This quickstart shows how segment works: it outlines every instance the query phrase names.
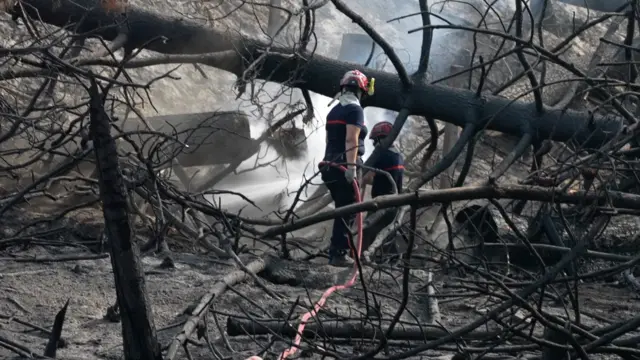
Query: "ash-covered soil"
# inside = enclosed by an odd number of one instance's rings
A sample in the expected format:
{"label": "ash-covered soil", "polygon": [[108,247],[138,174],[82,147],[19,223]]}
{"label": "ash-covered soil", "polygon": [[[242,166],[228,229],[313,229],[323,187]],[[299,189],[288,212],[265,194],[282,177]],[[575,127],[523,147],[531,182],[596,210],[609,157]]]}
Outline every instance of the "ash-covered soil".
{"label": "ash-covered soil", "polygon": [[[109,257],[97,258],[86,246],[100,247],[99,234],[94,228],[75,227],[73,231],[28,238],[12,239],[21,220],[16,218],[13,224],[0,229],[0,358],[12,358],[16,353],[7,348],[23,347],[21,351],[42,354],[54,317],[66,301],[70,301],[58,359],[122,359],[121,324],[104,319],[108,309],[116,301]],[[276,336],[261,335],[256,337],[226,335],[227,318],[243,318],[280,319],[291,313],[292,323],[320,296],[326,287],[345,276],[344,271],[323,265],[326,259],[317,257],[307,262],[283,263],[278,285],[266,280],[276,280],[272,271],[262,275],[261,283],[282,298],[271,298],[253,280],[235,285],[216,300],[207,316],[205,338],[194,339],[188,348],[193,359],[213,359],[207,340],[222,354],[233,359],[243,359],[267,347]],[[226,274],[237,269],[235,265],[195,251],[188,240],[170,239],[176,269],[166,269],[161,266],[164,258],[151,255],[143,257],[147,290],[153,303],[154,319],[163,348],[180,332],[186,319],[185,310],[190,308]],[[231,86],[235,77],[215,69],[183,66],[174,73],[181,80],[167,79],[159,80],[150,93],[155,107],[146,104],[139,110],[148,115],[245,108],[246,102],[230,102],[235,94]],[[367,314],[374,324],[377,312],[385,319],[393,318],[402,297],[402,275],[399,269],[365,267],[362,279],[351,289],[335,293],[321,313],[321,319],[363,319]],[[472,274],[440,273],[440,264],[434,264],[435,284],[441,317],[440,325],[449,331],[479,318],[507,295],[498,286],[479,283]],[[625,286],[599,281],[578,284],[578,300],[583,328],[596,329],[637,316],[639,304],[634,293]],[[334,55],[343,33],[358,30],[334,9],[327,7],[318,11],[318,54]],[[429,269],[426,265],[412,271],[407,310],[403,314],[399,328],[417,323],[428,328],[427,296],[424,289]],[[407,37],[403,32],[386,23],[396,3],[376,1],[354,4],[357,10],[374,9],[365,15],[388,40],[394,44]],[[568,61],[584,67],[578,60],[585,60],[604,34],[608,22],[604,22],[578,38],[566,55]],[[189,14],[204,13],[197,3],[147,0],[133,2],[154,11],[195,21]],[[346,356],[362,354],[371,346],[355,331],[349,341],[315,339],[315,345]],[[258,37],[256,15],[248,5],[226,24]],[[547,298],[541,306],[545,316],[576,320],[574,312]],[[160,65],[131,73],[136,81],[144,82],[167,72],[174,65]],[[472,171],[476,178],[489,173],[500,158],[478,152],[478,156],[489,160],[475,163]],[[594,18],[585,11],[572,11],[561,24],[580,24]],[[445,51],[434,45],[431,63],[457,55],[449,52],[452,36],[447,36]],[[545,41],[555,45],[568,34],[562,28],[545,30]],[[18,39],[16,32],[25,32],[5,20],[0,28],[7,39]],[[402,351],[419,343],[395,339],[390,341],[390,353]],[[516,322],[528,312],[514,310],[501,320],[501,329]],[[425,357],[449,356],[457,350],[456,345],[450,345],[421,355]],[[492,80],[500,84],[513,72],[507,65],[502,64]],[[490,334],[495,340],[498,326],[495,320],[477,330],[479,336]],[[78,90],[75,82],[67,86],[61,85],[58,93],[62,98]],[[469,341],[466,350],[477,355],[484,345],[481,341]],[[600,261],[586,264],[582,271],[593,271],[612,264]],[[552,64],[549,69],[551,79],[566,76],[566,71]],[[567,290],[565,284],[546,288],[546,293],[555,296]],[[527,89],[515,85],[502,95],[514,97]],[[58,261],[65,257],[91,254],[95,259]],[[225,15],[235,4],[224,1],[217,16]],[[532,343],[516,337],[506,344],[516,346]],[[556,91],[545,91],[546,102],[554,103]],[[502,179],[514,181],[523,175],[513,171]],[[285,342],[279,340],[270,350],[276,351],[285,348]],[[245,265],[255,259],[251,254],[241,254]],[[485,38],[485,51],[492,52],[491,42]],[[102,216],[97,212],[87,216],[94,221]],[[36,90],[35,81],[30,88],[20,83],[21,89]],[[260,13],[260,22],[265,24],[266,14]],[[139,239],[145,242],[149,238],[142,232]],[[518,290],[519,284],[506,284]],[[150,52],[144,52],[142,58],[151,56]],[[402,14],[411,13],[408,9],[402,9]],[[306,281],[286,281],[301,278]],[[494,353],[505,349],[490,349]],[[528,354],[526,349],[516,353]],[[179,358],[187,358],[182,351]],[[527,84],[527,78],[518,83]]]}
{"label": "ash-covered soil", "polygon": [[[0,358],[11,358],[16,355],[4,346],[7,340],[18,343],[35,354],[42,354],[55,316],[66,302],[70,300],[58,359],[122,359],[122,344],[120,324],[104,317],[116,299],[110,260],[106,255],[95,260],[97,254],[77,246],[60,246],[60,242],[73,240],[73,235],[66,235],[57,242],[32,240],[4,247],[0,257]],[[214,301],[206,320],[208,340],[216,350],[232,359],[243,359],[257,353],[278,338],[272,335],[248,336],[230,336],[226,334],[228,316],[244,321],[248,318],[263,319],[282,319],[292,313],[290,323],[296,324],[300,314],[319,298],[327,286],[347,277],[347,271],[326,266],[324,257],[305,262],[284,262],[279,265],[308,279],[304,284],[273,284],[266,279],[274,279],[267,271],[259,280],[281,299],[272,298],[252,280],[235,285]],[[154,318],[160,341],[164,347],[180,332],[187,318],[185,311],[198,303],[201,297],[226,274],[237,269],[233,263],[216,259],[206,254],[188,253],[184,241],[171,239],[175,269],[162,268],[163,258],[150,254],[143,257],[147,289],[153,305]],[[427,272],[433,269],[442,327],[451,330],[475,320],[504,299],[506,293],[494,285],[483,285],[475,275],[452,272],[444,275],[439,264],[410,271],[409,301],[398,328],[415,329],[416,322],[431,330],[426,292]],[[393,318],[402,297],[402,270],[397,268],[374,268],[365,266],[362,277],[353,288],[334,293],[319,316],[325,321],[369,318],[376,325],[378,312],[386,322]],[[628,287],[603,281],[579,283],[578,298],[582,328],[593,329],[633,318],[640,312],[640,305],[635,294]],[[348,354],[362,354],[372,346],[359,333],[353,333],[349,344],[342,338],[330,342],[318,336],[313,344],[326,350]],[[573,310],[547,298],[542,307],[543,314],[561,319],[576,318]],[[206,338],[197,339],[188,348],[193,359],[213,359]],[[502,327],[491,321],[475,331],[473,336],[496,338],[493,332]],[[500,319],[502,326],[516,322],[528,313],[525,309],[511,311]],[[421,342],[392,339],[390,352],[405,350]],[[451,346],[427,352],[421,356],[438,356],[453,355],[456,346]],[[552,296],[566,292],[566,285],[558,284],[545,290]],[[277,340],[271,351],[282,350],[287,344]],[[244,253],[241,257],[245,265],[257,257]],[[521,345],[524,340],[515,338],[508,344]],[[94,258],[58,261],[73,256]],[[610,263],[598,262],[597,267],[608,267]],[[514,291],[522,287],[517,284],[510,284]],[[183,351],[178,358],[187,358]],[[584,271],[593,271],[593,265]]]}

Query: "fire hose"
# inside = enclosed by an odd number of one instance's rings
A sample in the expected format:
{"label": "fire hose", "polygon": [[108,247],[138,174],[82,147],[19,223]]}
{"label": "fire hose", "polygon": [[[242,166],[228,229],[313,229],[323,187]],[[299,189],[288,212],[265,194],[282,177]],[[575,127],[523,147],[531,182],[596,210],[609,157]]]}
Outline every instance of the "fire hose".
{"label": "fire hose", "polygon": [[[357,238],[356,244],[349,243],[349,246],[355,245],[356,249],[352,248],[352,252],[357,261],[354,262],[353,270],[346,282],[342,284],[337,284],[325,290],[321,297],[314,305],[313,310],[307,312],[302,315],[297,329],[297,333],[291,347],[282,352],[278,359],[283,360],[296,353],[301,342],[303,332],[309,319],[317,315],[318,311],[322,309],[330,295],[336,291],[350,288],[354,285],[358,275],[358,263],[361,253],[363,238],[363,222],[362,215],[359,211],[356,216]],[[362,200],[360,192],[360,188],[356,179],[352,182],[356,202],[361,202]],[[347,168],[341,165],[335,163],[322,161],[318,166],[330,166],[346,172]],[[245,360],[263,360],[258,356],[251,356]]]}

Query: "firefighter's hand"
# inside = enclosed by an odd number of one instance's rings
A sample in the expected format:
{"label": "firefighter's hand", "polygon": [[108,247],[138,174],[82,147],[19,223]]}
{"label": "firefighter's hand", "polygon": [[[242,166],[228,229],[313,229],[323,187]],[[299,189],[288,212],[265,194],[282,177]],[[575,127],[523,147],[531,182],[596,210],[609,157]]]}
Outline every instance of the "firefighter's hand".
{"label": "firefighter's hand", "polygon": [[356,177],[356,168],[352,166],[349,166],[345,172],[345,177],[348,183],[352,183]]}

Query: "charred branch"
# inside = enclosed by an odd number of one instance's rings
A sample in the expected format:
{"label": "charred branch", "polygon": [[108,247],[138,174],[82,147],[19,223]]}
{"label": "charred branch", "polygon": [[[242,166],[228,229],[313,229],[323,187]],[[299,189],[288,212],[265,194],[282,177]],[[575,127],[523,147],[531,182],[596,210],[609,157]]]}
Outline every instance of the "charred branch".
{"label": "charred branch", "polygon": [[503,186],[472,186],[429,191],[417,191],[399,195],[381,196],[373,200],[329,210],[301,219],[297,219],[296,222],[270,228],[263,233],[263,237],[268,238],[287,232],[297,230],[316,223],[364,211],[375,211],[388,208],[408,205],[419,206],[426,206],[436,203],[443,203],[484,198],[495,199],[509,199],[564,203],[571,204],[598,204],[606,206],[634,209],[640,208],[640,196],[632,194],[612,191],[603,191],[598,194],[583,191],[567,192],[563,189],[534,186],[507,185]]}
{"label": "charred branch", "polygon": [[[201,319],[205,316],[213,301],[225,291],[227,287],[248,279],[250,279],[250,275],[245,271],[240,270],[231,272],[225,276],[218,282],[214,284],[212,288],[203,295],[194,309],[190,311],[189,318],[183,328],[171,343],[166,355],[166,359],[171,360],[175,359],[181,346],[185,344],[187,340],[197,329]],[[258,273],[264,269],[267,264],[262,260],[256,260],[246,265],[246,268],[253,273]]]}
{"label": "charred branch", "polygon": [[451,167],[455,161],[462,152],[465,146],[470,142],[471,138],[475,135],[477,127],[474,123],[469,123],[464,128],[462,133],[456,143],[446,155],[433,167],[409,184],[408,189],[417,190],[423,185]]}
{"label": "charred branch", "polygon": [[429,127],[430,134],[431,140],[427,151],[423,157],[420,162],[420,169],[423,170],[425,169],[428,162],[437,149],[439,136],[444,133],[444,129],[440,132],[434,119],[427,117],[426,120]]}
{"label": "charred branch", "polygon": [[425,26],[425,31],[424,29],[423,34],[420,59],[418,68],[415,75],[422,75],[426,74],[429,66],[429,62],[431,46],[433,37],[433,31],[427,27],[431,25],[430,20],[429,7],[428,0],[420,0],[419,3],[423,26]]}
{"label": "charred branch", "polygon": [[[518,47],[517,52],[517,56],[529,80],[534,93],[536,108],[538,112],[543,111],[543,104],[541,90],[537,79],[536,78],[532,67],[527,60],[525,56],[522,48]],[[524,1],[520,0],[516,0],[516,11],[515,15],[516,37],[523,39],[523,8],[522,8]],[[528,14],[531,18],[529,23],[534,23],[532,14],[528,6],[525,5]],[[530,38],[534,37],[532,28]]]}

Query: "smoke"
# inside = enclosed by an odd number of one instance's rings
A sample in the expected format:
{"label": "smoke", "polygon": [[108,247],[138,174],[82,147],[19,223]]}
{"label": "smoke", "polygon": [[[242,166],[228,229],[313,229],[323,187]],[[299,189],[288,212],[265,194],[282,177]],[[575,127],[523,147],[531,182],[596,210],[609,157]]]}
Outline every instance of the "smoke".
{"label": "smoke", "polygon": [[[290,206],[294,198],[293,194],[303,185],[306,179],[312,176],[317,169],[317,163],[322,159],[322,155],[315,150],[324,146],[324,123],[320,124],[317,120],[306,126],[302,124],[301,117],[297,117],[294,125],[299,128],[304,128],[307,138],[306,142],[308,149],[305,156],[298,160],[283,161],[273,148],[264,143],[256,154],[243,162],[238,168],[235,173],[227,177],[216,185],[216,189],[230,190],[243,195],[256,203],[260,209],[247,205],[246,201],[239,196],[227,194],[213,196],[210,200],[232,212],[242,209],[245,216],[261,216],[286,207]],[[279,85],[266,83],[263,89],[263,99],[259,99],[260,106],[254,105],[247,101],[242,101],[241,108],[254,116],[251,126],[251,137],[255,139],[261,136],[270,124],[265,121],[265,114],[273,113],[277,119],[285,115],[288,104],[301,100],[300,91],[295,89],[291,95],[283,95],[275,100],[272,96],[279,93],[282,89]],[[314,96],[314,106],[318,117],[325,117],[327,112],[322,112],[329,100],[323,102],[322,96]],[[309,192],[314,191],[314,184],[308,187]],[[302,200],[307,197],[303,195]],[[318,183],[319,179],[313,182]]]}
{"label": "smoke", "polygon": [[[258,202],[263,211],[256,211],[255,215],[264,214],[289,205],[293,200],[292,195],[305,181],[317,171],[317,163],[322,160],[325,144],[325,132],[324,127],[331,99],[317,94],[311,94],[316,117],[311,126],[305,126],[308,150],[306,156],[299,160],[283,162],[277,160],[277,154],[266,146],[255,156],[245,161],[238,170],[241,174],[227,177],[216,188],[234,190]],[[354,2],[349,5],[366,18],[391,44],[410,74],[417,69],[421,51],[423,31],[409,32],[423,26],[417,1],[390,1],[374,0],[365,2]],[[452,29],[437,29],[433,31],[427,81],[431,82],[440,79],[469,66],[471,61],[472,35],[469,31]],[[473,28],[479,25],[486,2],[472,0],[468,2],[445,2],[431,3],[431,25],[449,24]],[[358,32],[343,34],[338,59],[364,64],[371,55],[372,39],[359,29]],[[499,0],[490,3],[493,9],[487,20],[489,27],[500,27],[500,21],[505,22],[513,13],[515,3],[511,0]],[[562,2],[604,11],[612,11],[627,0],[562,0]],[[365,109],[365,121],[369,129],[382,120],[394,122],[398,113],[384,109],[369,107]],[[393,72],[394,69],[380,48],[375,46],[369,67]],[[245,201],[236,196],[216,196],[231,211],[247,205]],[[252,122],[251,135],[256,139],[268,126],[253,109],[256,120]],[[529,6],[535,18],[539,16],[545,0],[529,0]],[[272,95],[281,89],[278,84],[265,84],[266,102],[273,102]],[[299,90],[294,90],[292,97],[282,96],[277,102],[284,103],[301,100]],[[373,151],[373,144],[368,138],[365,142],[365,160]],[[404,136],[416,127],[410,120],[400,136]],[[264,164],[258,169],[243,173],[257,164]],[[329,39],[326,44],[334,51],[335,46]],[[242,104],[241,108],[246,111],[252,106]],[[313,193],[313,185],[308,188],[307,193]],[[392,18],[402,18],[389,23]],[[302,127],[299,118],[297,126]],[[314,183],[320,183],[318,176]],[[327,79],[336,82],[340,79]],[[420,99],[427,102],[431,99]]]}
{"label": "smoke", "polygon": [[[236,191],[259,203],[262,211],[253,210],[243,214],[250,216],[264,214],[290,205],[293,200],[292,194],[311,176],[317,171],[317,165],[324,155],[325,139],[324,127],[331,99],[317,94],[311,94],[315,112],[315,119],[312,125],[305,127],[308,151],[304,158],[296,161],[278,162],[276,153],[265,146],[257,155],[245,161],[237,171],[241,172],[253,168],[257,163],[270,164],[249,172],[229,177],[219,184],[217,188]],[[407,17],[391,23],[386,23],[395,17],[419,13],[418,2],[393,2],[380,0],[367,2],[366,6],[354,2],[350,5],[371,19],[377,19],[371,23],[377,29],[391,29],[393,33],[401,35],[394,37],[383,31],[383,35],[393,46],[409,73],[415,72],[419,61],[422,43],[422,31],[408,34],[410,30],[422,27],[421,15]],[[468,34],[462,30],[438,29],[433,32],[428,79],[431,81],[449,75],[455,66],[468,67]],[[344,34],[338,57],[341,60],[364,64],[370,56],[372,41],[368,36],[360,31],[360,33]],[[436,25],[450,23],[455,25],[474,26],[466,17],[457,13],[458,8],[447,6],[442,7],[432,6],[431,10],[439,16],[431,16],[431,22]],[[398,113],[384,109],[369,107],[365,109],[365,121],[369,129],[382,120],[394,122]],[[395,71],[380,48],[376,45],[369,67],[381,68],[387,71]],[[215,197],[215,201],[220,201],[230,212],[246,206],[246,202],[236,196],[224,195]],[[251,131],[252,138],[258,137],[267,126],[263,121],[253,121]],[[373,142],[366,138],[364,160],[373,152]],[[266,96],[273,95],[280,87],[274,84],[266,84]],[[300,101],[299,91],[295,89],[293,98],[283,97],[279,102]],[[315,188],[313,184],[306,190],[310,195]],[[250,111],[251,105],[242,106],[243,110]],[[339,79],[328,79],[328,81],[339,81]],[[318,176],[314,183],[320,183]],[[265,98],[269,103],[274,100]],[[405,128],[412,128],[411,123]]]}
{"label": "smoke", "polygon": [[[409,74],[413,74],[418,68],[423,40],[423,31],[409,32],[423,26],[417,2],[403,2],[401,6],[387,8],[385,12],[378,17],[383,24],[394,18],[402,18],[389,23],[402,35],[393,46],[396,53],[399,57]],[[432,34],[427,81],[433,81],[447,76],[459,67],[465,68],[469,66],[469,58],[465,49],[469,49],[468,33],[462,30],[450,29],[435,29]],[[471,22],[460,16],[448,6],[440,7],[436,5],[429,9],[439,16],[430,16],[431,25],[443,25],[447,24],[470,27],[474,26]],[[397,112],[379,108],[370,107],[365,109],[366,121],[369,128],[381,121],[388,121],[394,123],[397,116]],[[396,71],[381,49],[377,47],[371,67],[383,68],[388,71]],[[416,127],[410,120],[400,134],[400,140],[408,132],[412,132]],[[366,143],[368,157],[373,147],[373,143],[368,139]],[[404,17],[410,14],[418,15]]]}
{"label": "smoke", "polygon": [[[627,0],[561,0],[559,1],[568,4],[588,8],[592,10],[607,12],[613,12],[618,8],[630,2]],[[544,3],[544,0],[538,0],[535,2],[542,4]]]}

